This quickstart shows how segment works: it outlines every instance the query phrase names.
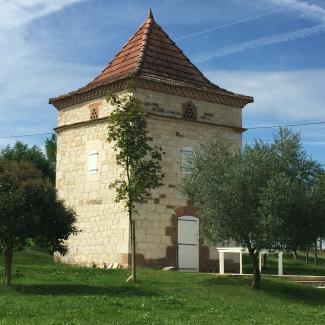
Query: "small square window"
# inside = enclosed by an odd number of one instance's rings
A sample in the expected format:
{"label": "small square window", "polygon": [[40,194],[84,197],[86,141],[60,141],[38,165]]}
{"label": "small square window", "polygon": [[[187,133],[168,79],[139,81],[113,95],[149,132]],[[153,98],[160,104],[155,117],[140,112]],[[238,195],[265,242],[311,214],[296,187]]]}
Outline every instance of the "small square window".
{"label": "small square window", "polygon": [[189,172],[190,171],[191,163],[191,158],[192,160],[194,150],[193,147],[183,147],[181,150],[181,170],[184,174]]}

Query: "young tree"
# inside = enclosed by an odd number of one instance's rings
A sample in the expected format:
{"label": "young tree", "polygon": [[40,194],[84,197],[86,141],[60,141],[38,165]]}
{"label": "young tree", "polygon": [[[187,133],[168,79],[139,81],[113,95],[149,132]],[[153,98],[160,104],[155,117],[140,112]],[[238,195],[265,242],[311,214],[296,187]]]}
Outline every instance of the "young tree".
{"label": "young tree", "polygon": [[26,161],[0,160],[0,249],[3,249],[5,266],[4,279],[5,286],[11,285],[11,267],[14,250],[18,248],[23,248],[26,244],[28,239],[32,239],[38,246],[46,248],[51,252],[58,251],[63,254],[67,251],[64,241],[70,236],[78,231],[74,225],[76,218],[75,212],[65,207],[63,202],[58,199],[54,187],[42,174],[40,170],[31,163]]}
{"label": "young tree", "polygon": [[113,95],[108,96],[108,100],[115,109],[108,118],[108,142],[112,143],[116,156],[117,165],[121,167],[123,171],[111,186],[116,192],[116,202],[123,202],[127,210],[129,219],[132,253],[132,281],[136,283],[136,233],[134,216],[136,212],[136,204],[144,202],[150,195],[150,190],[154,189],[162,185],[163,173],[162,175],[160,163],[163,153],[162,148],[152,145],[153,138],[148,135],[147,126],[146,113],[142,110],[141,103],[130,94],[122,97],[118,97]]}

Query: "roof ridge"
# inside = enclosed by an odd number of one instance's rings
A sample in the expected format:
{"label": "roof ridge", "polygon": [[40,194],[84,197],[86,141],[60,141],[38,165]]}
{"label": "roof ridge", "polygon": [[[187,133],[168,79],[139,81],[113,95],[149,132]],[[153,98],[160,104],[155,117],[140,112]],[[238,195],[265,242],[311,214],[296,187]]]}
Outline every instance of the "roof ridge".
{"label": "roof ridge", "polygon": [[[140,49],[139,58],[138,56],[138,61],[135,68],[134,75],[138,75],[141,71],[143,64],[145,56],[146,49],[148,48],[148,43],[152,30],[151,31],[154,21],[155,23],[152,13],[151,9],[150,7],[149,15],[143,25],[146,24],[148,25],[144,34],[143,35],[142,43]],[[139,31],[141,29],[140,27]]]}
{"label": "roof ridge", "polygon": [[150,9],[149,7],[148,18],[152,18],[153,20],[153,13],[151,7]]}

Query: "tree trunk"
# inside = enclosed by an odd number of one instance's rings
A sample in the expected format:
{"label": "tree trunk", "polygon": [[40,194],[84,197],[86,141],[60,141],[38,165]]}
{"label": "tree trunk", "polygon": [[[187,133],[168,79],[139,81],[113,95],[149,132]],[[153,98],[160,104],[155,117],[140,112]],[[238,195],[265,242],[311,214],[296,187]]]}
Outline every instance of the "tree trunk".
{"label": "tree trunk", "polygon": [[318,262],[318,256],[317,243],[317,239],[314,243],[314,264],[316,264],[317,266]]}
{"label": "tree trunk", "polygon": [[254,251],[250,251],[250,255],[252,259],[253,271],[253,277],[252,286],[254,289],[258,289],[260,288],[261,280],[261,275],[259,267],[259,263],[258,259],[259,253],[254,253]]}
{"label": "tree trunk", "polygon": [[263,254],[263,263],[262,267],[265,268],[267,264],[267,254],[265,254],[267,253]]}
{"label": "tree trunk", "polygon": [[135,226],[135,222],[133,219],[131,222],[131,237],[132,255],[132,281],[135,282],[136,282],[136,235]]}
{"label": "tree trunk", "polygon": [[8,287],[9,286],[11,285],[11,274],[12,262],[13,252],[13,248],[9,247],[6,247],[4,250],[4,264],[5,268],[4,273],[4,286]]}
{"label": "tree trunk", "polygon": [[296,250],[294,248],[293,252],[294,260],[297,260],[298,255]]}
{"label": "tree trunk", "polygon": [[309,261],[309,248],[306,248],[306,255],[305,262],[308,263]]}

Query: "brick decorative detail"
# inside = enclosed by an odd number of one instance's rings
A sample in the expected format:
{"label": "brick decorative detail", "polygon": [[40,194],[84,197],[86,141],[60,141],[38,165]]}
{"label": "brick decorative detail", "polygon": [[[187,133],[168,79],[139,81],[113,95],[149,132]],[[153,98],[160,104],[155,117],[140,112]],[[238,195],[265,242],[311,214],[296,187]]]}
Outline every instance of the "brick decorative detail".
{"label": "brick decorative detail", "polygon": [[[136,254],[136,262],[137,266],[142,266],[160,269],[167,266],[176,266],[177,262],[177,246],[176,245],[172,246],[168,246],[166,249],[166,257],[157,259],[145,259],[143,254]],[[219,265],[218,260],[213,259],[209,259],[209,248],[206,246],[200,246],[199,255],[199,272],[207,272],[214,273],[219,272]],[[227,259],[225,262],[225,271],[234,273],[239,272],[239,264]],[[122,266],[131,266],[131,258],[132,256],[130,252],[129,254],[123,254],[122,261]],[[56,261],[60,261],[58,258]]]}
{"label": "brick decorative detail", "polygon": [[196,214],[196,210],[193,208],[188,206],[186,207],[180,207],[175,209],[175,213],[178,218],[184,216],[192,216],[199,217]]}
{"label": "brick decorative detail", "polygon": [[[136,265],[139,266],[143,266],[161,269],[162,267],[174,265],[176,264],[176,259],[172,256],[175,254],[170,254],[169,253],[170,257],[166,256],[166,258],[154,259],[145,259],[143,255],[144,254],[136,254]],[[124,265],[132,266],[131,265],[131,260],[132,256],[130,252],[129,254],[124,254],[123,259]]]}
{"label": "brick decorative detail", "polygon": [[[142,266],[155,268],[160,269],[166,266],[176,266],[177,260],[177,246],[176,245],[172,246],[168,246],[166,249],[166,257],[157,259],[145,259],[143,254],[136,254],[136,262],[137,266]],[[209,248],[206,246],[200,246],[199,255],[200,260],[199,263],[199,268],[200,272],[207,272],[214,273],[219,272],[219,265],[218,260],[212,259],[209,258]],[[235,263],[231,260],[225,259],[225,271],[235,273],[239,271],[239,264]],[[122,266],[131,266],[131,253],[127,254],[123,254],[122,259]],[[56,261],[60,261],[58,258]]]}

